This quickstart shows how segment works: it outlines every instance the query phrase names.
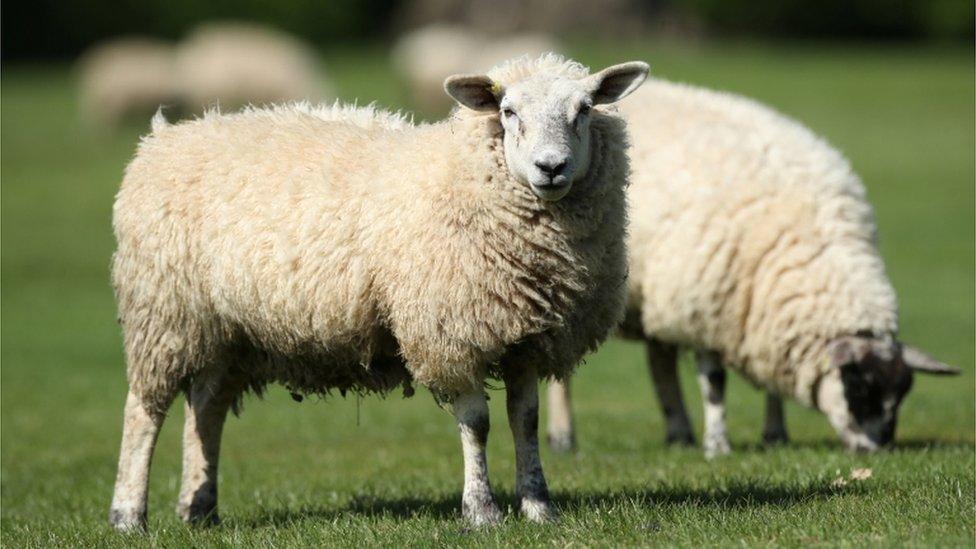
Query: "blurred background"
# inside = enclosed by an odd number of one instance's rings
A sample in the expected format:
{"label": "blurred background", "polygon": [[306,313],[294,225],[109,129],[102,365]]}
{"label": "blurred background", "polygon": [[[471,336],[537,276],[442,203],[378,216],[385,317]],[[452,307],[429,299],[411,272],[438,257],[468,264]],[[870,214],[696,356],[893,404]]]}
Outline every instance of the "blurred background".
{"label": "blurred background", "polygon": [[[901,414],[898,439],[914,449],[942,443],[924,457],[878,457],[917,473],[918,489],[956,494],[927,473],[972,487],[974,390],[974,7],[970,0],[314,0],[34,0],[2,3],[0,94],[0,277],[0,439],[4,540],[25,543],[97,544],[114,472],[126,378],[108,271],[112,250],[111,207],[126,164],[160,103],[170,119],[197,115],[204,109],[285,100],[356,101],[415,112],[418,120],[441,118],[450,106],[440,84],[449,73],[483,70],[509,56],[555,49],[594,68],[631,59],[647,60],[656,76],[739,93],[760,100],[808,125],[846,154],[864,180],[877,215],[884,258],[900,299],[903,338],[964,369],[960,380],[919,379]],[[454,504],[457,457],[453,424],[426,398],[384,400],[331,399],[326,405],[297,405],[281,390],[271,391],[264,404],[227,425],[224,475],[235,478],[221,497],[245,515],[254,500],[277,513],[317,505],[344,506],[366,481]],[[545,459],[557,491],[613,484],[614,488],[717,477],[694,449],[681,454],[682,470],[662,447],[663,429],[639,347],[614,340],[583,367],[575,384],[582,454],[602,448],[607,456],[576,461]],[[746,480],[778,458],[784,475],[847,465],[824,418],[791,404],[787,414],[798,453],[748,456],[720,466]],[[168,521],[179,471],[179,406],[175,406],[157,451],[151,507]],[[737,379],[730,386],[729,423],[734,443],[759,440],[762,395]],[[938,517],[914,522],[913,535],[928,528],[972,538],[971,490],[941,507],[929,506]],[[906,500],[855,499],[853,508],[926,506],[928,500],[907,489],[888,492]],[[839,507],[836,521],[818,531],[861,528],[867,534],[898,518],[895,514],[853,525]],[[700,409],[693,366],[684,365],[687,408],[697,417]],[[713,535],[723,527],[693,510],[683,520]],[[494,437],[491,463],[508,464],[507,437]],[[787,521],[785,539],[807,540],[803,525]],[[783,486],[812,481],[802,475],[783,480]],[[750,519],[768,529],[769,516],[758,513]],[[424,472],[431,468],[444,473],[435,480]]]}
{"label": "blurred background", "polygon": [[[498,61],[519,54],[553,50],[595,60],[627,43],[634,53],[650,41],[678,50],[691,50],[735,42],[870,43],[907,48],[924,44],[959,45],[973,42],[975,9],[969,0],[610,0],[598,2],[583,0],[334,0],[326,2],[307,0],[235,2],[97,0],[70,2],[44,0],[4,5],[2,58],[5,68],[46,63],[76,63],[81,118],[91,129],[110,129],[165,104],[171,114],[191,114],[218,103],[231,109],[242,104],[297,99],[358,99],[409,108],[429,117],[442,115],[448,106],[439,87],[444,76],[452,72],[487,69]],[[359,89],[357,80],[346,78],[346,70],[398,75],[397,85]]]}

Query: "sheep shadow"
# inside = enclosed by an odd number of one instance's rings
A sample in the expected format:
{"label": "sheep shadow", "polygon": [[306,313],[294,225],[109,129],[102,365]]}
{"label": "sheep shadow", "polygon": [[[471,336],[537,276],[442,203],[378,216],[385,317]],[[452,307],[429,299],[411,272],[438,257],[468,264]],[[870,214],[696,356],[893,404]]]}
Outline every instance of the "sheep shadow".
{"label": "sheep shadow", "polygon": [[[769,506],[785,508],[870,489],[864,486],[833,487],[829,479],[812,480],[804,484],[789,482],[774,484],[762,481],[731,479],[716,486],[664,485],[641,488],[629,487],[598,490],[557,491],[552,494],[553,504],[562,512],[621,506],[650,508],[673,506],[687,506],[711,508],[717,511],[730,511]],[[308,505],[292,509],[285,505],[266,507],[241,522],[242,526],[254,528],[285,526],[304,521],[332,521],[353,517],[431,518],[439,520],[460,520],[461,493],[456,492],[435,497],[386,497],[371,495],[357,495],[344,505]],[[913,438],[900,441],[885,451],[972,450],[972,441]],[[736,445],[736,452],[758,452],[794,449],[843,452],[836,440],[826,438],[822,440],[796,441],[784,446],[765,446],[759,443]],[[497,501],[503,510],[516,508],[514,492],[496,491]]]}
{"label": "sheep shadow", "polygon": [[[666,486],[643,489],[611,489],[599,491],[554,492],[551,497],[558,511],[569,512],[582,509],[622,506],[648,508],[679,505],[712,508],[716,510],[733,510],[772,505],[787,508],[814,500],[830,498],[842,492],[824,480],[803,485],[790,484],[772,485],[748,482],[731,482],[715,488],[700,488],[677,486]],[[250,527],[280,527],[308,520],[329,521],[352,517],[390,517],[398,519],[425,517],[440,520],[460,520],[461,493],[458,492],[434,498],[412,497],[387,498],[376,496],[356,496],[347,504],[341,507],[309,506],[298,508],[265,508],[257,515],[244,521],[244,525]],[[516,508],[514,492],[496,491],[497,502],[503,510]]]}
{"label": "sheep shadow", "polygon": [[[733,444],[733,453],[761,453],[782,450],[807,450],[845,453],[844,448],[840,442],[832,437],[816,440],[791,441],[785,444],[770,444],[762,442],[742,442]],[[897,440],[891,445],[880,449],[879,452],[933,450],[949,450],[972,449],[974,442],[964,440],[952,440],[932,438],[909,438]]]}

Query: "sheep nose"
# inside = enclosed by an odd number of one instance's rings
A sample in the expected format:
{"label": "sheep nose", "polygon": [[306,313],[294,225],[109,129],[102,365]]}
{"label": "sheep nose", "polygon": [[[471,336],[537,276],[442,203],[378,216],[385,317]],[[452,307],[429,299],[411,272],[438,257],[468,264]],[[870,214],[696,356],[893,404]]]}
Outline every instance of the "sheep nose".
{"label": "sheep nose", "polygon": [[534,162],[537,168],[551,179],[563,172],[567,164],[567,160],[565,158],[559,159],[553,158],[545,158],[539,159]]}

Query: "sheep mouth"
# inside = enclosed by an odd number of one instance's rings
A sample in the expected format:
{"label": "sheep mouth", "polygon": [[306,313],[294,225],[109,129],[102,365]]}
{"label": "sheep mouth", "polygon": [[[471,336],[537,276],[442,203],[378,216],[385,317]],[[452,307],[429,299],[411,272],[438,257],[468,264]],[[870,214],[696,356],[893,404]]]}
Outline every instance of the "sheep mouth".
{"label": "sheep mouth", "polygon": [[536,196],[543,200],[553,202],[562,199],[569,191],[571,185],[568,179],[564,177],[558,177],[543,183],[531,183],[530,185],[533,192]]}

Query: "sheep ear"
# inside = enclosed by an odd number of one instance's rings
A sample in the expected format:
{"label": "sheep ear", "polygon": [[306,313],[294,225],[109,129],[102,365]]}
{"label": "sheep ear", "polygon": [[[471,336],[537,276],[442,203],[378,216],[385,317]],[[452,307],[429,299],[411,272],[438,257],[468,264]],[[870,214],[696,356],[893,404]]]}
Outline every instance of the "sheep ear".
{"label": "sheep ear", "polygon": [[586,78],[590,88],[594,104],[606,104],[615,102],[625,97],[638,88],[644,81],[648,75],[650,66],[646,63],[635,61],[616,65],[606,68],[601,71]]}
{"label": "sheep ear", "polygon": [[842,336],[830,342],[827,347],[828,356],[832,367],[841,367],[849,364],[861,362],[870,350],[870,344],[863,338],[852,336]]}
{"label": "sheep ear", "polygon": [[498,110],[500,90],[499,86],[486,76],[482,75],[455,75],[447,78],[444,83],[444,88],[448,95],[461,105],[476,111],[487,111]]}
{"label": "sheep ear", "polygon": [[943,363],[917,348],[907,345],[903,345],[902,350],[902,359],[907,366],[916,372],[940,375],[957,375],[961,373],[960,369]]}

